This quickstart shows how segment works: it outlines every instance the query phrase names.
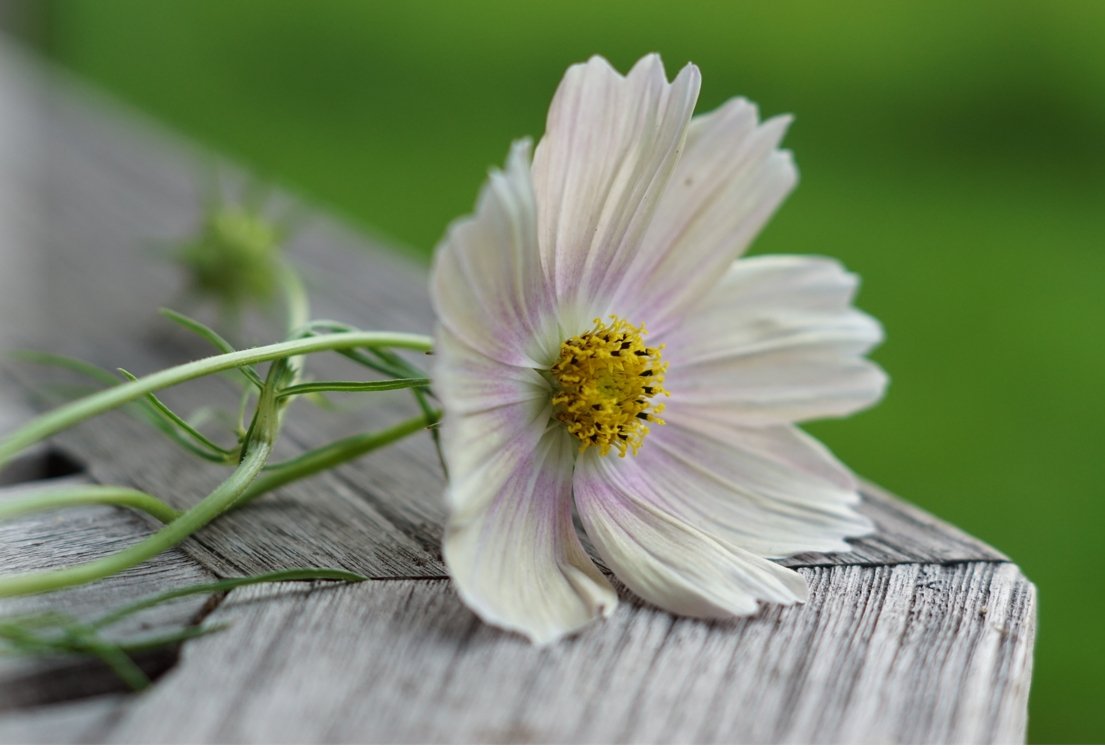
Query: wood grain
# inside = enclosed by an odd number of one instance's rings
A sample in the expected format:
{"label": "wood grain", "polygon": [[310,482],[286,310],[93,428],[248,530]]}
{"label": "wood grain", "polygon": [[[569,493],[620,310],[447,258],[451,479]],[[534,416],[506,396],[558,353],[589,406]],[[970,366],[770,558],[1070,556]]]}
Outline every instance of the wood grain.
{"label": "wood grain", "polygon": [[[805,568],[813,596],[806,607],[769,607],[759,616],[721,625],[680,618],[652,609],[624,606],[609,621],[559,645],[541,650],[483,627],[442,582],[393,581],[344,586],[277,585],[233,593],[212,619],[231,623],[231,630],[210,641],[186,646],[181,665],[153,691],[133,702],[112,731],[80,735],[79,741],[223,742],[443,742],[632,743],[799,742],[965,743],[1022,740],[1024,694],[993,691],[995,682],[1027,678],[1034,612],[1030,588],[1012,565],[970,563],[948,568],[935,565]],[[178,711],[179,704],[210,705],[204,710]],[[223,699],[207,697],[214,687]]]}
{"label": "wood grain", "polygon": [[[7,574],[74,565],[93,560],[127,546],[150,534],[150,525],[143,517],[125,510],[108,507],[90,507],[25,516],[0,524],[0,569]],[[0,617],[47,611],[62,611],[79,619],[90,618],[131,601],[170,588],[212,581],[214,576],[179,550],[171,550],[124,573],[78,588],[29,597],[0,600]],[[44,658],[0,658],[0,712],[33,705],[69,700],[124,689],[124,685],[101,662],[77,656]],[[176,600],[147,611],[102,631],[107,638],[121,640],[151,637],[187,623],[199,614],[207,599],[202,597]],[[175,648],[151,653],[141,664],[154,673],[161,673],[176,660]],[[13,486],[0,491],[0,504],[20,498],[27,488]],[[59,483],[42,481],[35,486]]]}
{"label": "wood grain", "polygon": [[128,698],[119,696],[105,696],[80,700],[59,705],[49,705],[21,710],[17,713],[0,712],[0,741],[6,744],[70,744],[79,742],[81,737],[105,735],[115,720],[117,710],[127,703]]}
{"label": "wood grain", "polygon": [[[544,651],[479,623],[454,595],[440,560],[442,478],[429,439],[415,438],[286,489],[218,522],[179,549],[99,585],[8,606],[58,605],[88,613],[128,597],[201,579],[306,565],[346,567],[375,579],[355,586],[288,584],[234,592],[209,619],[231,623],[230,631],[184,646],[178,665],[143,695],[73,699],[88,689],[105,691],[105,677],[58,664],[0,667],[0,740],[68,742],[344,741],[541,742],[1013,742],[1023,740],[1035,621],[1035,590],[1000,552],[872,485],[865,486],[863,508],[879,529],[845,555],[800,555],[785,561],[810,580],[811,602],[722,625],[677,618],[635,602],[630,595],[611,621]],[[159,306],[183,301],[185,312],[210,320],[211,309],[182,300],[182,277],[151,245],[193,232],[199,213],[201,183],[214,158],[144,122],[141,117],[57,78],[0,44],[0,113],[34,100],[5,126],[33,133],[37,148],[0,137],[0,238],[13,236],[36,287],[29,308],[0,301],[0,342],[83,357],[108,368],[123,366],[139,374],[210,353],[206,345],[176,330],[154,313]],[[425,332],[432,326],[424,272],[319,212],[288,249],[313,291],[315,314],[371,328]],[[52,446],[84,468],[83,480],[133,485],[185,508],[209,491],[227,472],[190,459],[142,423],[115,412],[59,436]],[[0,527],[0,570],[84,559],[149,531],[151,524],[137,515],[106,509],[31,518]],[[416,414],[407,395],[396,393],[340,399],[348,408],[336,413],[297,403],[279,450],[281,456]],[[66,377],[39,366],[0,364],[0,412],[43,406],[44,385]],[[215,401],[232,410],[232,387],[209,381],[170,390],[163,397],[183,413]],[[257,314],[242,329],[244,342],[270,342],[280,331]],[[196,616],[195,601],[161,611],[147,626],[180,624]],[[315,357],[310,365],[320,378],[355,373],[338,357]],[[29,710],[15,707],[64,697],[72,702]],[[69,685],[60,697],[32,690],[57,683]]]}

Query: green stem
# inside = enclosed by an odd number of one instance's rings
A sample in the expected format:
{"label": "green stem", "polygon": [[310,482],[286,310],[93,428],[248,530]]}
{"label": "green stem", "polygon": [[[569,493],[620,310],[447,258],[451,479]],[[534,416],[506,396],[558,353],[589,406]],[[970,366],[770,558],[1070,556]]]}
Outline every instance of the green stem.
{"label": "green stem", "polygon": [[285,314],[286,325],[289,335],[294,335],[308,324],[310,317],[308,296],[299,275],[289,266],[281,265],[279,269],[279,276],[284,296],[286,309]]}
{"label": "green stem", "polygon": [[54,509],[90,505],[113,505],[132,508],[144,512],[162,522],[168,524],[180,517],[181,513],[149,494],[124,487],[100,486],[76,486],[37,492],[31,496],[6,502],[0,505],[0,520],[27,514]]}
{"label": "green stem", "polygon": [[92,562],[61,569],[17,575],[0,579],[0,598],[44,592],[87,583],[118,573],[166,551],[197,531],[232,507],[261,472],[271,453],[272,447],[270,442],[261,439],[250,442],[250,449],[235,471],[206,498],[172,522],[142,541],[122,551]]}
{"label": "green stem", "polygon": [[307,452],[296,458],[272,467],[258,478],[242,495],[237,504],[241,505],[265,493],[284,485],[352,460],[364,454],[401,439],[429,426],[440,419],[440,412],[435,411],[427,415],[421,415],[378,432],[353,436]]}
{"label": "green stem", "polygon": [[[306,291],[298,274],[289,265],[279,264],[279,275],[285,301],[285,319],[287,336],[290,340],[311,334],[307,328],[309,321],[309,302]],[[294,385],[302,372],[303,357],[291,357],[287,360],[288,376],[285,385]],[[282,403],[281,407],[286,408],[289,403]]]}
{"label": "green stem", "polygon": [[387,332],[347,332],[298,339],[214,356],[169,368],[91,395],[49,412],[33,420],[0,443],[0,468],[19,452],[41,440],[87,419],[159,390],[193,379],[242,366],[316,352],[365,346],[399,348],[426,351],[432,349],[432,338],[418,335]]}

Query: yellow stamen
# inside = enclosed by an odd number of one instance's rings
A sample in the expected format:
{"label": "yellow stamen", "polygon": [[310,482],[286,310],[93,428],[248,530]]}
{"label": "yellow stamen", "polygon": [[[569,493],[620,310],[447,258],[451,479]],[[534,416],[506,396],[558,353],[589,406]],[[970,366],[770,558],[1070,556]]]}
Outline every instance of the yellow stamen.
{"label": "yellow stamen", "polygon": [[604,457],[614,445],[622,458],[630,451],[636,455],[649,431],[649,424],[665,424],[658,416],[664,409],[664,404],[651,401],[657,395],[671,395],[662,386],[667,365],[661,358],[662,344],[651,348],[645,344],[646,328],[635,326],[612,314],[606,325],[597,317],[591,330],[568,339],[561,344],[559,359],[550,371],[558,387],[552,400],[556,416],[581,443],[580,452],[594,445]]}

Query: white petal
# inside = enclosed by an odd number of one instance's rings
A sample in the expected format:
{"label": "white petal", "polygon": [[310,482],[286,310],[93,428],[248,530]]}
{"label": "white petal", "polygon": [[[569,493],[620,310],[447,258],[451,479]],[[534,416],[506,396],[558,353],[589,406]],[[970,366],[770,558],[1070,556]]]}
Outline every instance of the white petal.
{"label": "white petal", "polygon": [[672,392],[667,413],[683,412],[691,419],[710,419],[749,426],[791,423],[809,419],[847,415],[880,400],[888,380],[880,368],[862,357],[883,338],[879,322],[850,306],[857,279],[832,260],[811,257],[767,256],[737,260],[722,280],[666,339],[665,357],[670,365],[664,386]]}
{"label": "white petal", "polygon": [[[471,348],[439,324],[436,332],[432,376],[435,392],[445,408],[441,430],[443,451],[454,482],[465,480],[509,447],[518,450],[520,455],[532,453],[549,420],[550,407],[549,385],[532,369],[503,364]],[[462,493],[449,495],[464,499],[470,495]]]}
{"label": "white petal", "polygon": [[560,340],[555,322],[553,290],[542,272],[537,244],[537,216],[531,176],[528,141],[519,141],[512,146],[505,172],[493,171],[479,196],[475,215],[454,222],[436,251],[431,284],[434,307],[441,324],[467,344],[503,362],[523,366],[548,365]]}
{"label": "white petal", "polygon": [[845,539],[868,535],[874,528],[870,520],[856,511],[859,498],[856,482],[851,473],[818,442],[794,427],[738,428],[705,422],[683,426],[677,416],[652,430],[638,457],[654,469],[649,475],[665,508],[691,524],[758,555],[777,558],[803,552],[840,552],[851,548]]}
{"label": "white petal", "polygon": [[642,242],[640,251],[617,296],[615,306],[632,319],[646,319],[652,332],[660,334],[711,287],[735,259],[743,253],[798,180],[790,153],[776,149],[792,119],[785,115],[761,123],[755,106],[743,99],[733,99],[714,112],[693,119],[688,130],[686,145]]}
{"label": "white petal", "polygon": [[446,530],[443,548],[445,560],[460,596],[484,621],[525,635],[537,644],[548,644],[612,612],[618,603],[614,590],[583,549],[572,521],[571,482],[575,448],[565,430],[555,427],[542,431],[534,448],[530,451],[527,438],[505,444],[501,453],[490,458],[481,469],[452,484],[449,491],[473,496],[453,497],[452,506],[466,508],[454,514]]}
{"label": "white petal", "polygon": [[549,400],[551,386],[532,368],[505,364],[468,345],[444,326],[439,325],[435,333],[433,356],[431,360],[434,390],[446,406],[448,413],[469,414],[536,399]]}
{"label": "white petal", "polygon": [[641,60],[626,77],[621,76],[602,58],[594,57],[586,63],[572,66],[567,72],[551,104],[546,133],[537,148],[532,169],[538,206],[538,235],[546,274],[554,280],[559,301],[567,309],[578,303],[590,310],[583,317],[601,311],[626,273],[679,154],[698,93],[700,78],[697,68],[688,64],[669,85],[658,55],[650,55]]}
{"label": "white petal", "polygon": [[602,557],[621,581],[645,600],[678,614],[710,618],[747,615],[756,612],[760,601],[785,604],[804,601],[808,590],[804,579],[799,574],[746,551],[722,537],[690,524],[666,507],[665,488],[656,483],[663,473],[641,457],[621,459],[612,456],[600,457],[593,449],[579,459],[574,482],[576,503],[588,535]]}

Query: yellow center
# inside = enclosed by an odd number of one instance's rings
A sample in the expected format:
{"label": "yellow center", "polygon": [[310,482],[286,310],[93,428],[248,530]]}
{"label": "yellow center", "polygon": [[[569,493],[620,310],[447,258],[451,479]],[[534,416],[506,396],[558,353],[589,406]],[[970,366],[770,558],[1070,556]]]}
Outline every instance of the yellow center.
{"label": "yellow center", "polygon": [[662,345],[650,347],[643,342],[647,331],[612,315],[608,324],[597,317],[591,330],[568,339],[560,345],[560,358],[550,371],[557,387],[552,400],[556,416],[581,443],[581,452],[594,445],[604,457],[614,446],[622,458],[630,451],[636,454],[649,430],[649,424],[664,424],[658,415],[664,410],[664,404],[651,401],[657,395],[671,395],[662,387],[667,364],[661,358]]}

